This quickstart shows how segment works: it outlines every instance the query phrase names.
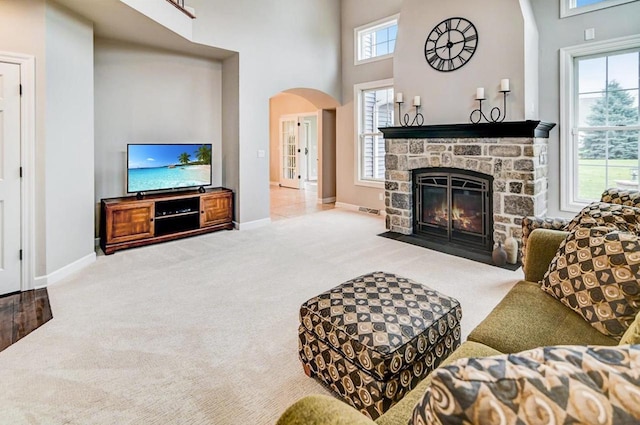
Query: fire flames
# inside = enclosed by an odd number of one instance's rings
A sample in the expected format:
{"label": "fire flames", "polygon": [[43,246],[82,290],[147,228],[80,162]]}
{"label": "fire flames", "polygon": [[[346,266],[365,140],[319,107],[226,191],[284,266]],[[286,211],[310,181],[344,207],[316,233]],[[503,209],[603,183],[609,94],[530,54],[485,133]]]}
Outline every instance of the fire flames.
{"label": "fire flames", "polygon": [[[451,211],[451,218],[454,229],[459,230],[478,233],[482,232],[482,217],[478,214],[470,213],[461,208],[454,206]],[[434,208],[431,212],[427,212],[425,215],[430,223],[443,226],[448,226],[449,215],[447,205],[443,203],[438,207]]]}

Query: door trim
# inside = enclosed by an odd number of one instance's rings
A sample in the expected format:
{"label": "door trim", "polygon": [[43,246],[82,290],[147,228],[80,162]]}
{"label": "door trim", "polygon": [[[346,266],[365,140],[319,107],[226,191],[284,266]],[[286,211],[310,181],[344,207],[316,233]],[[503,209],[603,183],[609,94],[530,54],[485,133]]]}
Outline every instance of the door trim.
{"label": "door trim", "polygon": [[35,120],[35,56],[9,52],[0,51],[0,62],[20,65],[20,82],[22,86],[22,92],[20,109],[21,115],[20,121],[21,129],[20,135],[21,139],[21,164],[23,172],[21,184],[21,247],[23,254],[21,269],[21,292],[35,288],[35,136],[36,125]]}

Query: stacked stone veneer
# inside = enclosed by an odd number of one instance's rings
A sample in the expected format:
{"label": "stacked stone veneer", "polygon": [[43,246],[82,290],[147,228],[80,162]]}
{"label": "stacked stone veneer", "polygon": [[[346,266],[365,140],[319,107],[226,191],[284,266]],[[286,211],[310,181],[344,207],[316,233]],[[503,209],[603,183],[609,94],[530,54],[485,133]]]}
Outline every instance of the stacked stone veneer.
{"label": "stacked stone veneer", "polygon": [[532,215],[545,215],[547,207],[547,138],[522,137],[524,138],[434,139],[386,139],[386,177],[385,186],[386,228],[391,231],[403,234],[413,234],[413,215],[412,170],[433,167],[443,167],[480,172],[494,177],[493,190],[493,202],[494,242],[503,241],[511,235],[519,241],[522,235],[521,229],[522,217]]}

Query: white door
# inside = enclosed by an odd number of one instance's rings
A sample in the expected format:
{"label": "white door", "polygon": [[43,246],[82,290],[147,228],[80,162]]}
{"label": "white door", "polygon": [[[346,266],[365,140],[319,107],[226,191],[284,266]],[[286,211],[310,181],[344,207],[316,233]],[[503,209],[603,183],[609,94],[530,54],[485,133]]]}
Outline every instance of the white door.
{"label": "white door", "polygon": [[317,116],[313,115],[314,116],[306,116],[301,119],[301,138],[304,142],[300,145],[305,147],[304,148],[306,170],[304,174],[306,181],[313,182],[317,181],[318,177],[318,141],[317,120]]}
{"label": "white door", "polygon": [[280,186],[300,189],[301,179],[299,167],[299,152],[298,129],[298,124],[297,117],[288,118],[284,116],[280,121],[281,157],[281,167]]}
{"label": "white door", "polygon": [[21,255],[20,251],[21,243],[21,189],[20,166],[21,161],[20,116],[20,65],[0,62],[0,295],[21,290]]}

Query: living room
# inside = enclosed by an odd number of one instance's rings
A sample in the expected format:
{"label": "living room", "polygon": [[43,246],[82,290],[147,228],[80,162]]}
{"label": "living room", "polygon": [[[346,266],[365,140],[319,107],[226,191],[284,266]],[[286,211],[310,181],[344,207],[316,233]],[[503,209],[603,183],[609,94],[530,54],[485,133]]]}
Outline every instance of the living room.
{"label": "living room", "polygon": [[[572,158],[567,63],[617,50],[638,52],[640,2],[607,0],[577,12],[560,0],[486,2],[393,0],[372,3],[364,0],[232,2],[196,0],[186,2],[197,18],[185,20],[179,10],[154,9],[155,0],[0,1],[0,50],[3,60],[21,63],[22,107],[20,166],[23,173],[19,220],[20,278],[5,293],[48,287],[54,319],[0,354],[4,380],[14,389],[0,404],[9,408],[13,423],[25,423],[31,413],[45,423],[153,422],[236,423],[273,423],[285,408],[304,395],[329,392],[302,374],[296,351],[297,307],[308,298],[351,278],[377,269],[409,277],[459,299],[464,308],[463,337],[479,324],[522,276],[522,270],[513,272],[377,237],[389,228],[380,215],[353,212],[359,210],[386,212],[384,178],[363,175],[356,107],[359,88],[391,87],[393,100],[403,92],[402,114],[415,115],[414,96],[420,96],[425,125],[469,124],[471,112],[478,107],[477,88],[486,90],[485,113],[495,106],[507,112],[506,122],[534,120],[558,124],[549,133],[545,154],[548,188],[540,216],[572,218],[587,202]],[[186,143],[212,143],[212,184],[234,191],[234,225],[239,231],[215,233],[102,256],[96,248],[102,198],[125,196],[127,143]],[[274,98],[292,96],[310,103],[325,123],[336,151],[324,155],[326,171],[318,183],[318,199],[336,203],[336,210],[271,223],[270,186],[278,176],[278,141],[272,130]],[[452,72],[438,72],[425,58],[425,40],[439,23],[450,17],[466,17],[477,29],[478,43],[472,58]],[[379,60],[356,63],[356,29],[397,17],[395,52]],[[596,181],[594,200],[615,181],[606,177]],[[511,83],[504,108],[500,85],[504,78]],[[625,180],[632,180],[632,167],[624,165]],[[163,390],[161,396],[152,395],[154,384]],[[281,114],[305,113],[294,108]]]}

